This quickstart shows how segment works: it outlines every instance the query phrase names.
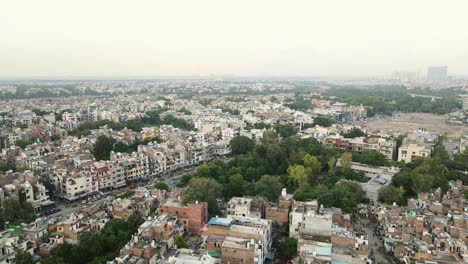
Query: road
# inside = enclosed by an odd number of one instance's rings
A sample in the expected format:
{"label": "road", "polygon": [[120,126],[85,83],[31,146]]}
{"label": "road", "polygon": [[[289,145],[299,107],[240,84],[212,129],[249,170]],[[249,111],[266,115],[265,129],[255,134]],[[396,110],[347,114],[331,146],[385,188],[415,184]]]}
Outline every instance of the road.
{"label": "road", "polygon": [[69,203],[59,202],[55,202],[57,203],[57,207],[60,211],[57,212],[49,215],[47,217],[51,218],[65,216],[65,215],[69,215],[83,209],[84,206],[89,207],[102,204],[107,198],[113,194],[110,191],[109,193],[105,193],[104,196],[100,196],[90,200],[90,202],[84,203],[81,201],[76,201]]}
{"label": "road", "polygon": [[[57,208],[61,210],[46,217],[50,218],[60,217],[62,216],[69,215],[78,211],[84,207],[82,206],[93,206],[98,203],[102,203],[110,196],[116,196],[129,190],[132,188],[125,187],[118,190],[104,192],[104,195],[97,198],[94,198],[91,202],[83,204],[82,201],[75,201],[70,203],[58,202],[57,200]],[[136,188],[143,186],[144,187],[151,188],[156,181],[163,181],[167,183],[170,188],[174,188],[180,180],[184,175],[193,173],[196,167],[195,167],[188,170],[186,170],[176,173],[158,177],[152,178],[149,183],[143,184],[136,184]]]}
{"label": "road", "polygon": [[374,235],[374,228],[372,223],[367,219],[357,219],[354,224],[354,229],[357,230],[361,230],[365,231],[368,237],[368,238],[370,257],[373,253],[375,263],[389,264],[393,263],[388,257],[385,253],[383,249],[383,243],[382,243],[377,235]]}

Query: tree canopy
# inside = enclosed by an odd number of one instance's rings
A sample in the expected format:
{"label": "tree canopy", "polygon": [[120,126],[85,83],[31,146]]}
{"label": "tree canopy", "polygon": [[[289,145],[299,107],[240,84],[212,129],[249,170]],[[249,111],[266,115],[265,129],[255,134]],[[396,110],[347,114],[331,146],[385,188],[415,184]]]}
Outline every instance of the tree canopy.
{"label": "tree canopy", "polygon": [[164,190],[169,191],[169,186],[167,185],[168,184],[162,181],[159,182],[157,182],[154,186],[155,189]]}
{"label": "tree canopy", "polygon": [[215,180],[211,178],[201,177],[193,177],[189,182],[187,191],[184,198],[184,202],[193,202],[197,201],[202,202],[207,202],[209,211],[212,215],[219,211],[217,200],[222,197],[223,186]]}
{"label": "tree canopy", "polygon": [[81,264],[82,263],[105,263],[114,259],[118,254],[120,250],[130,239],[132,235],[136,232],[138,228],[144,221],[140,215],[136,214],[130,216],[127,221],[120,219],[112,219],[108,221],[101,232],[85,232],[80,235],[78,244],[74,245],[66,243],[59,245],[52,249],[49,257],[40,261],[46,264],[59,263]]}
{"label": "tree canopy", "polygon": [[[402,86],[375,86],[367,88],[354,87],[336,86],[326,91],[325,95],[332,97],[338,102],[343,102],[352,105],[362,105],[368,107],[368,116],[372,116],[376,114],[383,115],[391,115],[395,112],[421,112],[439,114],[451,113],[455,109],[461,109],[461,103],[457,97],[458,90],[447,89],[447,91],[427,90],[411,90]],[[410,95],[413,93],[423,93],[429,95],[435,95],[443,92],[442,99],[432,101],[430,97],[414,97]]]}
{"label": "tree canopy", "polygon": [[297,240],[293,238],[287,237],[281,244],[279,248],[280,250],[280,256],[284,259],[289,259],[293,257],[297,252]]}
{"label": "tree canopy", "polygon": [[29,223],[35,220],[36,216],[33,208],[31,204],[26,202],[21,203],[19,200],[11,198],[5,198],[2,203],[0,211],[0,216],[2,224],[3,223],[9,222],[7,223],[17,225],[24,223]]}
{"label": "tree canopy", "polygon": [[399,205],[403,205],[405,204],[404,195],[404,191],[403,187],[396,187],[391,185],[385,187],[380,190],[379,189],[378,195],[379,201],[389,204],[397,203]]}
{"label": "tree canopy", "polygon": [[366,135],[361,129],[357,128],[353,128],[348,132],[343,134],[343,137],[348,138],[362,137]]}
{"label": "tree canopy", "polygon": [[185,240],[181,235],[179,235],[175,237],[175,245],[176,245],[178,249],[184,248],[188,248],[188,245]]}
{"label": "tree canopy", "polygon": [[249,138],[245,136],[236,136],[230,140],[229,145],[232,151],[233,156],[234,155],[245,154],[249,152],[254,148],[254,144],[252,140]]}
{"label": "tree canopy", "polygon": [[363,153],[353,152],[352,157],[352,161],[365,164],[376,166],[384,166],[388,164],[388,162],[383,154],[379,152],[372,150],[368,151],[364,151]]}
{"label": "tree canopy", "polygon": [[[217,207],[217,199],[223,198],[227,200],[234,196],[253,195],[261,195],[271,201],[277,200],[283,187],[287,188],[288,192],[294,194],[295,199],[300,200],[318,199],[319,203],[327,207],[338,207],[347,212],[352,212],[357,204],[368,201],[359,183],[366,182],[370,179],[361,172],[357,172],[351,169],[351,162],[353,161],[379,166],[391,164],[401,166],[401,171],[394,176],[392,185],[381,190],[379,199],[386,203],[392,203],[405,204],[407,198],[412,196],[421,191],[429,191],[440,186],[444,190],[448,189],[448,179],[454,179],[453,170],[448,169],[450,162],[445,165],[439,161],[445,159],[444,153],[440,153],[431,158],[421,159],[408,164],[394,163],[386,160],[382,154],[374,151],[367,151],[362,153],[352,152],[344,152],[334,149],[324,148],[319,142],[312,138],[306,138],[302,139],[295,136],[279,137],[279,131],[273,130],[266,130],[260,142],[249,151],[234,154],[233,158],[228,161],[215,160],[207,164],[198,166],[193,174],[184,176],[179,186],[188,185],[189,194],[186,200],[207,201]],[[468,154],[460,154],[459,160],[467,158]],[[335,166],[339,157],[341,161],[341,167]]]}

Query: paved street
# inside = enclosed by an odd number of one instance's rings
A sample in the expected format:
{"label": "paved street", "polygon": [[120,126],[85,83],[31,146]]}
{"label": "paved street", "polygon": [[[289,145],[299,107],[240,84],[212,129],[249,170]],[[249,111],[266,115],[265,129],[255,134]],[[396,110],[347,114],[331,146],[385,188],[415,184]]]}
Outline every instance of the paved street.
{"label": "paved street", "polygon": [[[118,190],[110,191],[104,193],[104,196],[94,199],[89,203],[84,204],[80,201],[76,201],[71,203],[57,202],[57,208],[61,210],[48,216],[49,217],[58,217],[62,216],[69,215],[80,210],[85,206],[90,206],[94,205],[98,203],[103,203],[106,198],[110,196],[116,196],[125,192],[132,189],[126,187]],[[163,181],[167,183],[170,188],[174,188],[181,179],[183,175],[193,173],[196,167],[180,172],[168,175],[164,177],[159,178],[153,178],[149,183],[142,185],[148,188],[152,187],[156,181]]]}
{"label": "paved street", "polygon": [[368,236],[369,246],[370,256],[372,252],[375,259],[375,263],[389,264],[392,263],[389,259],[385,254],[383,248],[383,244],[380,240],[378,236],[374,235],[373,227],[371,222],[367,219],[357,219],[354,225],[355,230],[361,230],[365,231]]}

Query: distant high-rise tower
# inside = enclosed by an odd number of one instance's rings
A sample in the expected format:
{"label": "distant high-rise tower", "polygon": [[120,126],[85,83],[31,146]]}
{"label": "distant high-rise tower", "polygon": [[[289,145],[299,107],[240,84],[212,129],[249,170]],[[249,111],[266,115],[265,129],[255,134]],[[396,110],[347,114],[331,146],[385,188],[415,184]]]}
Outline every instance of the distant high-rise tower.
{"label": "distant high-rise tower", "polygon": [[439,67],[428,67],[427,74],[427,79],[431,81],[443,81],[447,79],[447,66],[443,66]]}

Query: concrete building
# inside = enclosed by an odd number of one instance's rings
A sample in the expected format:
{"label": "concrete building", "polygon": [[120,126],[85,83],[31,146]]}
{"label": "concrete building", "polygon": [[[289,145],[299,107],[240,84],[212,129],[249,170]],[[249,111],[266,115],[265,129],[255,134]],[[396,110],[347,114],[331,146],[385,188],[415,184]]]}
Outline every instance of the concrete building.
{"label": "concrete building", "polygon": [[422,129],[420,130],[408,133],[407,137],[403,139],[402,144],[398,151],[398,161],[403,161],[406,163],[412,162],[419,158],[426,158],[431,156],[435,145],[438,139],[438,135],[429,132]]}
{"label": "concrete building", "polygon": [[231,237],[227,236],[224,240],[221,246],[222,263],[243,264],[253,264],[257,263],[255,259],[255,245],[254,240],[235,237]]}
{"label": "concrete building", "polygon": [[195,203],[190,203],[185,205],[176,200],[169,200],[158,206],[158,212],[161,213],[167,213],[167,214],[178,218],[188,229],[189,233],[199,233],[202,229],[208,222],[208,204],[205,202],[201,202],[195,201]]}
{"label": "concrete building", "polygon": [[72,172],[72,174],[60,175],[58,180],[59,182],[59,189],[63,198],[71,201],[86,197],[91,194],[97,192],[99,188],[97,176],[88,171],[84,172]]}
{"label": "concrete building", "polygon": [[69,243],[74,244],[78,243],[78,239],[80,235],[90,229],[90,225],[82,220],[84,216],[80,215],[71,214],[69,218],[54,224],[49,225],[49,231],[52,235],[57,234],[62,235],[65,242]]}
{"label": "concrete building", "polygon": [[414,161],[419,158],[426,158],[431,156],[432,152],[432,148],[427,146],[423,146],[415,144],[404,144],[406,145],[402,145],[399,149],[398,156],[398,161],[404,161],[405,163],[409,163]]}
{"label": "concrete building", "polygon": [[432,66],[427,68],[427,80],[432,81],[443,81],[447,80],[447,73],[448,67],[446,66]]}
{"label": "concrete building", "polygon": [[221,218],[215,217],[211,218],[206,229],[202,234],[207,247],[221,253],[222,263],[257,263],[261,264],[265,263],[266,257],[270,253],[272,242],[272,222],[271,220],[234,216],[231,218]]}
{"label": "concrete building", "polygon": [[253,200],[252,198],[242,197],[232,197],[230,201],[227,204],[227,217],[233,217],[240,216],[244,217],[261,218],[261,212],[253,210],[251,210],[252,208],[252,204]]}
{"label": "concrete building", "polygon": [[288,223],[289,219],[289,211],[290,211],[293,200],[293,195],[287,193],[286,188],[283,188],[277,205],[275,204],[270,203],[266,206],[265,211],[265,219],[268,219],[273,221],[273,223],[280,225],[287,223]]}
{"label": "concrete building", "polygon": [[208,254],[198,254],[189,249],[179,249],[175,254],[175,255],[170,257],[167,261],[162,263],[169,264],[212,264],[219,263],[217,260]]}
{"label": "concrete building", "polygon": [[[369,198],[371,202],[378,202],[378,191],[382,188],[391,184],[393,176],[400,171],[400,168],[396,167],[373,166],[359,163],[355,162],[351,162],[351,169],[357,172],[362,172],[366,176],[371,179],[367,182],[363,183],[361,182],[357,182],[362,188],[365,192],[368,199]],[[338,167],[341,166],[341,159],[338,159],[337,164]]]}
{"label": "concrete building", "polygon": [[396,143],[393,139],[389,139],[378,136],[371,136],[351,138],[345,138],[341,135],[330,135],[322,139],[322,142],[325,146],[347,151],[352,151],[361,153],[367,151],[376,151],[384,155],[386,159],[391,160],[396,159]]}
{"label": "concrete building", "polygon": [[328,213],[323,214],[319,214],[318,205],[316,200],[308,202],[296,202],[291,206],[293,207],[289,215],[289,236],[297,239],[306,237],[309,238],[331,238],[332,222],[332,215]]}

